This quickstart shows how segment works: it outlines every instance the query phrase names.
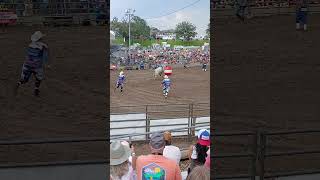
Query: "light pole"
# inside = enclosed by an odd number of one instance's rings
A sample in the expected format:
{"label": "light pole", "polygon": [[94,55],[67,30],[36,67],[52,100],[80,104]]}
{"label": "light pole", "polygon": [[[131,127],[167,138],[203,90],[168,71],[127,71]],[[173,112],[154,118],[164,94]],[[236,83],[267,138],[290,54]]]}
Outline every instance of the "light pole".
{"label": "light pole", "polygon": [[136,11],[135,10],[129,9],[126,10],[126,15],[128,16],[129,20],[129,50],[130,52],[131,38],[131,17],[135,14],[132,14]]}

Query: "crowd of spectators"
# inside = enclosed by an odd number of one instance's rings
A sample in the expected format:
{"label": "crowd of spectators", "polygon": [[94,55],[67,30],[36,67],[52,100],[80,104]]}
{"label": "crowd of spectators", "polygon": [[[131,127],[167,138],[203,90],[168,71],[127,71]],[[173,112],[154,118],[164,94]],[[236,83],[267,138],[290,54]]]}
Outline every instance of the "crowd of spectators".
{"label": "crowd of spectators", "polygon": [[127,57],[122,57],[118,58],[116,66],[120,67],[121,66],[127,66],[125,65],[136,66],[140,69],[149,69],[158,67],[165,62],[170,65],[175,64],[182,64],[186,63],[190,64],[194,63],[207,64],[210,62],[210,54],[209,50],[204,50],[197,48],[193,49],[185,49],[181,50],[169,49],[165,49],[157,50],[159,49],[137,50],[131,50]]}
{"label": "crowd of spectators", "polygon": [[110,145],[110,180],[153,180],[157,179],[162,180],[194,180],[198,179],[205,180],[210,180],[210,131],[203,129],[198,132],[197,141],[194,145],[191,145],[188,151],[189,165],[187,172],[182,172],[179,165],[182,157],[182,152],[179,147],[172,145],[172,137],[171,133],[167,131],[163,133],[157,132],[151,134],[150,140],[148,145],[150,154],[137,156],[135,150],[134,146],[125,141],[112,141]]}

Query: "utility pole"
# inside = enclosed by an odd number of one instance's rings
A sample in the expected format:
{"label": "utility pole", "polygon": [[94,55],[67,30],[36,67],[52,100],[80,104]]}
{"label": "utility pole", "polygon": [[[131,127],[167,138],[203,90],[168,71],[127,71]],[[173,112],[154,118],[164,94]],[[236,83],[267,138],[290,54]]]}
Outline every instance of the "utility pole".
{"label": "utility pole", "polygon": [[129,51],[127,52],[130,52],[131,38],[131,17],[135,14],[132,14],[136,11],[135,10],[129,9],[126,10],[126,15],[128,16],[129,20]]}

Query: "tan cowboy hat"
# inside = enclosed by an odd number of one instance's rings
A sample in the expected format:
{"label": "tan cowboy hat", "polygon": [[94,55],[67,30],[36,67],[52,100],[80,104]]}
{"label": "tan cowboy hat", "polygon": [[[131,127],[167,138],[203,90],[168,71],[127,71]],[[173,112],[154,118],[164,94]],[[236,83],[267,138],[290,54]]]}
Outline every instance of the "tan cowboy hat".
{"label": "tan cowboy hat", "polygon": [[41,39],[41,38],[45,36],[45,34],[43,34],[39,31],[36,31],[31,37],[31,41],[35,42]]}
{"label": "tan cowboy hat", "polygon": [[117,165],[121,164],[126,161],[127,161],[130,155],[131,155],[131,151],[129,147],[122,144],[121,143],[120,141],[115,141],[110,144],[110,165]]}

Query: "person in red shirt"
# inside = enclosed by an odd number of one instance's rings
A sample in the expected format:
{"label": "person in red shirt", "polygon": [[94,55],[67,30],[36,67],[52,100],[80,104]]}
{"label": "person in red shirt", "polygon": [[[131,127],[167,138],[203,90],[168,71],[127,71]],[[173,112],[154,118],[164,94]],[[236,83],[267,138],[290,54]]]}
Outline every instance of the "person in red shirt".
{"label": "person in red shirt", "polygon": [[163,156],[163,151],[165,146],[165,142],[164,137],[162,133],[152,133],[149,145],[152,154],[144,156],[139,156],[136,161],[136,165],[137,179],[140,180],[182,180],[181,172],[179,167],[177,163],[173,160],[168,159]]}

